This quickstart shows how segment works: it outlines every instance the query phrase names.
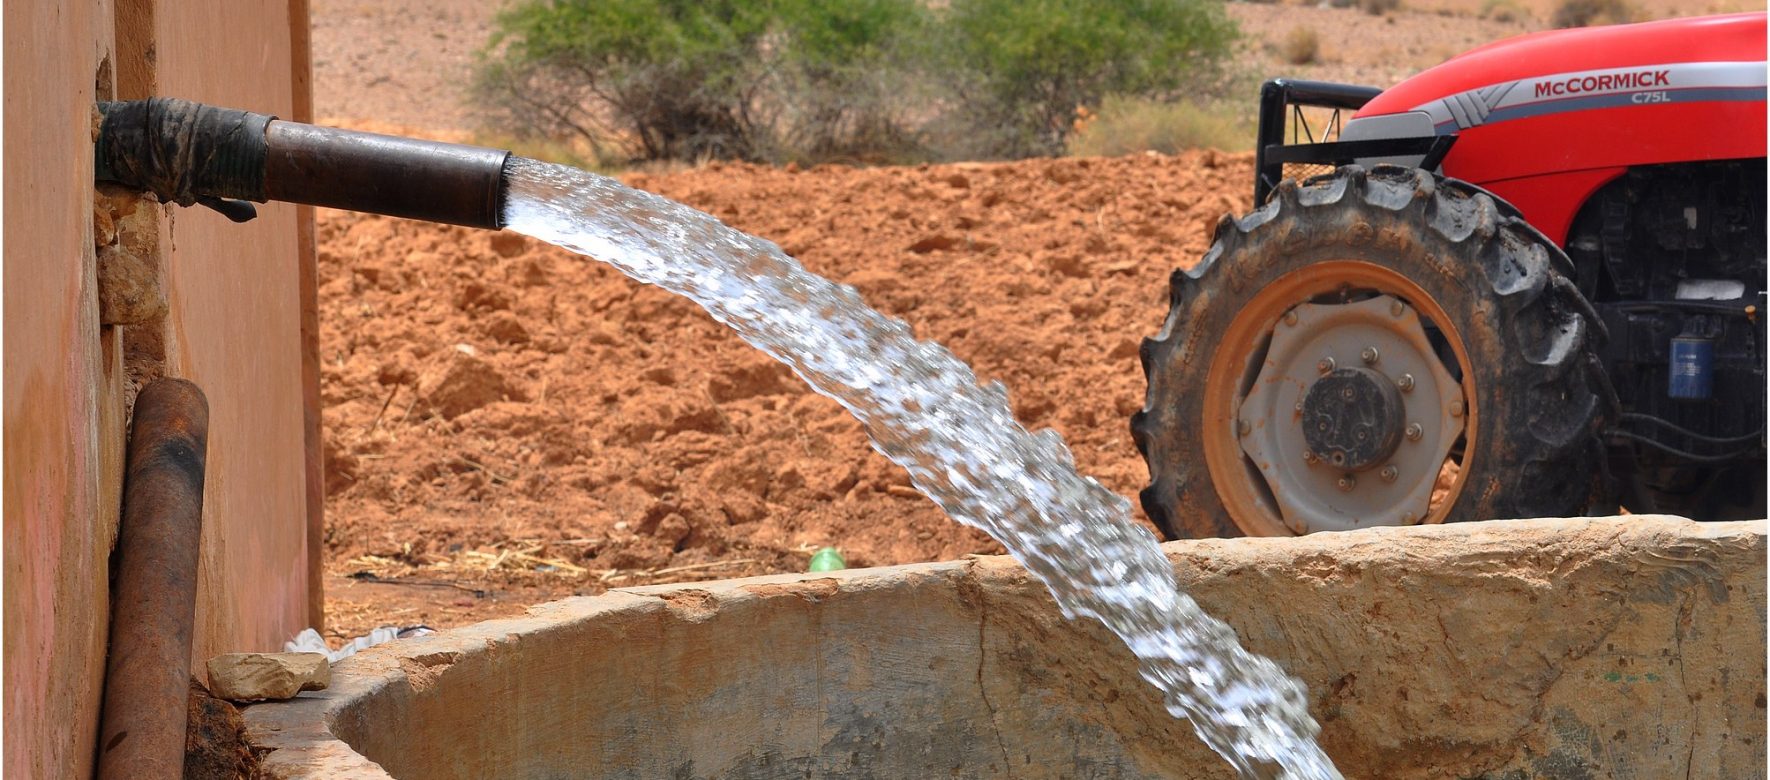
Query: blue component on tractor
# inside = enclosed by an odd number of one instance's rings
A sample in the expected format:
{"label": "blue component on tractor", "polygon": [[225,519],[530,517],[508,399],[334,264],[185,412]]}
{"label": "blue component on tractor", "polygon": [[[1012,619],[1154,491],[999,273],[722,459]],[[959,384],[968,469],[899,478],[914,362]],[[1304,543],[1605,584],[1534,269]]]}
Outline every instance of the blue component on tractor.
{"label": "blue component on tractor", "polygon": [[1669,359],[1669,395],[1674,398],[1688,400],[1704,400],[1712,398],[1714,357],[1714,343],[1711,339],[1680,336],[1672,340]]}

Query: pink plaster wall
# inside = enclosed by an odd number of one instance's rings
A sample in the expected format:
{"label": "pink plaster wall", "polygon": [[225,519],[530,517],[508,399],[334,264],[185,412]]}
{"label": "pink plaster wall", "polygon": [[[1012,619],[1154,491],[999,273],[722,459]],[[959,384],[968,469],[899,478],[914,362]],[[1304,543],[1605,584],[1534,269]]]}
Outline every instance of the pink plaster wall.
{"label": "pink plaster wall", "polygon": [[[148,84],[156,92],[293,117],[297,106],[295,63],[305,69],[304,34],[305,0],[8,0],[4,5],[4,686],[5,775],[10,778],[77,778],[91,775],[106,642],[109,557],[116,530],[123,450],[121,349],[117,330],[98,324],[93,249],[91,119],[102,64],[109,59],[117,83]],[[167,373],[193,379],[208,393],[211,427],[195,663],[216,652],[274,649],[309,622],[308,457],[304,426],[300,277],[305,270],[297,211],[272,204],[251,225],[234,225],[202,210],[171,209],[162,220],[170,304]],[[152,48],[118,58],[119,24]]]}

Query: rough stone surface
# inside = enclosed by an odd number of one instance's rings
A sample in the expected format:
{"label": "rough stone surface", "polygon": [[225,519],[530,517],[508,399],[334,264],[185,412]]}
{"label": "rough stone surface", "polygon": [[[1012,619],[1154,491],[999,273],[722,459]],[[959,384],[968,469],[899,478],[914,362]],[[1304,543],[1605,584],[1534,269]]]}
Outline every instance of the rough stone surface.
{"label": "rough stone surface", "polygon": [[295,697],[299,692],[323,690],[328,686],[330,679],[329,663],[325,655],[317,653],[238,653],[218,655],[208,660],[207,666],[210,690],[215,697],[232,701],[282,700]]}
{"label": "rough stone surface", "polygon": [[[341,663],[335,687],[321,695],[247,708],[248,739],[267,753],[263,771],[278,778],[583,777],[1233,777],[1180,720],[1169,717],[1123,647],[1097,624],[1064,621],[1043,589],[1006,557],[958,562],[629,589],[536,607],[529,615],[374,648]],[[1272,657],[1307,684],[1325,748],[1350,778],[1627,778],[1764,776],[1765,522],[1701,524],[1675,518],[1638,516],[1377,529],[1283,540],[1207,540],[1166,546],[1183,583],[1208,610],[1231,623],[1251,649]]]}
{"label": "rough stone surface", "polygon": [[167,310],[167,300],[162,286],[157,263],[151,258],[130,253],[116,246],[109,246],[98,250],[97,264],[100,322],[104,324],[140,324],[164,318]]}
{"label": "rough stone surface", "polygon": [[156,210],[137,193],[103,185],[94,192],[94,244],[97,260],[98,297],[100,322],[107,325],[152,323],[166,317],[168,306],[156,237],[159,229]]}

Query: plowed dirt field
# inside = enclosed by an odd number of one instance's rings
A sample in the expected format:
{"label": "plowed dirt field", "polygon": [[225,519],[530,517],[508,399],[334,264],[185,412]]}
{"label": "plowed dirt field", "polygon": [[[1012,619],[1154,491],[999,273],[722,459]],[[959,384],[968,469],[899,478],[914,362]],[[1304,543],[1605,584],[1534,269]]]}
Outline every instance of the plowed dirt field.
{"label": "plowed dirt field", "polygon": [[[813,549],[838,545],[852,566],[886,565],[1000,551],[986,536],[960,527],[911,487],[904,472],[871,450],[857,421],[683,299],[634,283],[610,268],[510,233],[493,233],[326,211],[318,220],[327,486],[328,634],[349,637],[381,624],[446,626],[519,611],[526,605],[615,586],[804,570]],[[1025,425],[1057,429],[1069,441],[1081,469],[1123,495],[1134,495],[1147,475],[1128,435],[1127,418],[1142,400],[1136,344],[1160,326],[1170,272],[1201,257],[1217,219],[1248,207],[1251,157],[1204,151],[1180,155],[868,169],[826,166],[805,170],[717,164],[678,173],[627,176],[629,184],[676,198],[777,243],[814,271],[857,287],[869,303],[955,351],[986,379],[1003,380]]]}

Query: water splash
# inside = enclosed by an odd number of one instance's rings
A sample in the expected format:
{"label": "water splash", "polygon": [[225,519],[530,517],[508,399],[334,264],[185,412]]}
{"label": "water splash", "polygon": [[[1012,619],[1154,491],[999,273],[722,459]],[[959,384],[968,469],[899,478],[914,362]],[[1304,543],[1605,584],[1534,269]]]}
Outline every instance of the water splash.
{"label": "water splash", "polygon": [[705,213],[574,168],[515,158],[508,164],[507,227],[608,263],[630,276],[692,299],[755,346],[791,367],[816,390],[837,400],[864,423],[876,449],[908,470],[915,484],[956,520],[985,531],[1048,587],[1067,617],[1093,617],[1119,636],[1139,659],[1141,675],[1161,691],[1169,713],[1189,720],[1200,738],[1246,777],[1316,779],[1341,777],[1313,739],[1319,728],[1306,711],[1304,688],[1271,661],[1243,650],[1231,629],[1182,593],[1152,534],[1132,521],[1129,502],[1075,470],[1071,453],[1054,430],[1030,433],[1015,420],[1001,384],[979,387],[972,369],[941,345],[917,341],[906,324],[870,309],[852,288],[812,274],[770,242],[731,229]]}

